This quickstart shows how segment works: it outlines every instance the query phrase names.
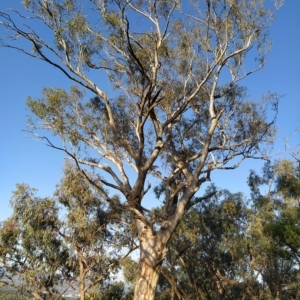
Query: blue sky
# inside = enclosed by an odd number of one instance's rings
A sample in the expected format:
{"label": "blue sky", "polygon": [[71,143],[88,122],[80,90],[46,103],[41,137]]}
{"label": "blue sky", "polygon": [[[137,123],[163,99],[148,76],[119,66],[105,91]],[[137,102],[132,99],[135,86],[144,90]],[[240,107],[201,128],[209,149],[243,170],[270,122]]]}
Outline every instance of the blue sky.
{"label": "blue sky", "polygon": [[[39,97],[42,87],[57,87],[68,88],[71,84],[59,71],[43,62],[28,57],[18,52],[0,47],[0,82],[1,94],[0,127],[0,221],[8,217],[11,213],[9,206],[9,200],[15,187],[16,183],[27,183],[34,187],[38,188],[41,196],[52,195],[56,183],[58,183],[62,175],[62,168],[65,155],[46,146],[42,142],[27,138],[22,130],[26,129],[27,116],[29,112],[26,108],[25,103],[28,96]],[[256,73],[243,83],[247,85],[250,95],[257,99],[265,92],[271,91],[285,94],[279,108],[277,141],[272,152],[284,151],[284,139],[295,130],[300,119],[300,101],[299,97],[300,79],[299,71],[300,67],[300,0],[286,0],[286,2],[278,13],[277,18],[270,29],[270,37],[273,42],[272,51],[268,54],[269,62],[260,72]],[[250,160],[243,163],[237,170],[219,172],[211,176],[216,185],[234,192],[243,191],[248,194],[246,179],[251,168],[259,170],[263,163],[255,160]],[[0,10],[10,7],[16,8],[20,6],[20,0],[0,0]],[[292,138],[291,144],[295,144],[300,141],[300,133]],[[289,156],[287,152],[280,156]]]}

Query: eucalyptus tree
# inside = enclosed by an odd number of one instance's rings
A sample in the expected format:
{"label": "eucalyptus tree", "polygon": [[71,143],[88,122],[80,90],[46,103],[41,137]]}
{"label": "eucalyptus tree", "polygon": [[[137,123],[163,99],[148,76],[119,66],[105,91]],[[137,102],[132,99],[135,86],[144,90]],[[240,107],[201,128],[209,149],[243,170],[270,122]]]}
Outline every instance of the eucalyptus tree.
{"label": "eucalyptus tree", "polygon": [[167,280],[170,287],[164,287],[172,299],[294,299],[299,299],[299,275],[300,235],[299,224],[300,174],[298,164],[286,159],[277,161],[272,165],[268,162],[264,167],[261,177],[251,170],[248,182],[252,192],[252,199],[247,201],[241,193],[233,194],[228,191],[220,191],[208,200],[196,206],[185,216],[171,239],[167,255],[162,267],[161,273]]}
{"label": "eucalyptus tree", "polygon": [[[281,3],[261,0],[213,0],[188,2],[177,0],[106,0],[24,0],[25,11],[1,11],[1,24],[7,34],[1,40],[1,46],[15,49],[54,66],[76,85],[68,92],[58,88],[45,88],[40,99],[28,98],[28,106],[41,122],[32,122],[32,129],[43,128],[61,137],[65,146],[59,147],[48,140],[49,145],[64,151],[76,162],[77,166],[87,165],[99,170],[106,178],[101,180],[103,184],[120,192],[124,197],[123,203],[116,202],[107,195],[107,199],[116,206],[132,213],[135,220],[135,228],[140,244],[140,259],[134,299],[153,299],[160,270],[170,238],[188,209],[203,199],[195,196],[202,184],[210,179],[210,173],[217,169],[234,169],[246,158],[266,158],[265,146],[273,141],[274,120],[267,119],[268,105],[277,110],[277,96],[273,94],[265,96],[263,102],[249,101],[245,87],[240,86],[241,80],[264,67],[269,44],[267,37],[267,29]],[[154,175],[165,187],[166,200],[160,215],[152,214],[144,207],[143,200],[150,187],[146,181]],[[22,39],[28,42],[24,47],[17,42]],[[46,34],[40,33],[42,26],[48,29]],[[97,183],[86,176],[90,183],[97,187]],[[135,172],[134,177],[128,166]]]}
{"label": "eucalyptus tree", "polygon": [[171,295],[174,294],[173,299],[259,299],[261,291],[257,277],[251,274],[251,261],[249,257],[248,245],[251,240],[246,231],[249,225],[249,219],[250,211],[246,206],[245,196],[241,193],[233,194],[225,190],[220,192],[209,200],[202,203],[193,208],[189,214],[185,216],[178,229],[173,235],[170,244],[166,260],[162,267],[162,273],[167,279],[171,287]]}
{"label": "eucalyptus tree", "polygon": [[[71,163],[66,163],[64,170],[64,175],[55,192],[55,198],[63,207],[60,227],[57,227],[57,233],[68,247],[69,257],[66,263],[71,267],[76,284],[79,288],[80,300],[84,300],[88,294],[91,299],[94,290],[98,290],[110,280],[109,276],[119,270],[120,262],[136,247],[130,236],[123,227],[122,221],[126,221],[125,214],[116,215],[99,190],[89,184],[81,172]],[[99,178],[95,177],[93,179],[100,187]],[[92,178],[92,173],[88,175]]]}
{"label": "eucalyptus tree", "polygon": [[71,270],[65,263],[69,256],[67,247],[62,242],[55,233],[58,225],[59,227],[58,214],[58,209],[53,199],[47,198],[40,198],[36,196],[36,190],[31,188],[27,185],[18,185],[11,200],[14,213],[10,218],[1,223],[0,232],[0,262],[4,270],[3,275],[0,280],[4,285],[8,285],[22,292],[29,293],[36,299],[43,300],[45,293],[50,300],[58,299],[61,295],[60,287],[63,283],[67,283],[71,278]]}
{"label": "eucalyptus tree", "polygon": [[[300,239],[299,220],[300,208],[299,204],[300,188],[300,183],[299,168],[296,164],[289,160],[284,159],[277,161],[272,165],[268,164],[265,165],[262,176],[257,175],[253,170],[249,177],[249,184],[252,190],[253,206],[254,211],[252,221],[247,233],[251,238],[250,248],[249,248],[253,263],[253,268],[260,273],[265,289],[266,295],[275,299],[295,299],[299,298],[300,292],[299,280],[300,274],[299,270],[300,246]],[[262,193],[262,186],[267,187],[267,193]]]}
{"label": "eucalyptus tree", "polygon": [[[87,295],[91,298],[95,290],[99,290],[110,279],[110,275],[119,270],[121,262],[136,246],[129,233],[121,223],[126,221],[126,213],[117,214],[103,198],[103,194],[88,183],[83,175],[74,165],[67,163],[64,169],[64,175],[56,190],[53,198],[41,198],[36,196],[36,190],[26,185],[17,185],[17,189],[12,198],[13,216],[1,224],[0,231],[0,262],[6,271],[0,282],[26,292],[30,292],[36,299],[43,300],[43,294],[47,294],[49,299],[58,299],[63,291],[69,289],[75,289],[79,291],[80,299],[84,300]],[[85,174],[92,178],[92,174]],[[94,177],[95,182],[100,180]]]}

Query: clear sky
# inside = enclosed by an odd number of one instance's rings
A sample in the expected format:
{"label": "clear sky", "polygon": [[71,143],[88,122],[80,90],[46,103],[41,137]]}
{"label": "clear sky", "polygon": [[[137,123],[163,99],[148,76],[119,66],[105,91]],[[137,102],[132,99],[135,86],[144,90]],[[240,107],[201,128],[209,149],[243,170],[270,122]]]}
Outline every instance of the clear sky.
{"label": "clear sky", "polygon": [[[0,47],[0,86],[1,90],[0,129],[0,221],[10,216],[9,200],[16,183],[27,183],[38,189],[41,196],[50,196],[61,177],[64,158],[63,154],[46,146],[42,142],[27,138],[22,130],[26,129],[27,116],[29,112],[26,108],[25,103],[28,96],[39,97],[42,87],[58,87],[67,88],[72,84],[59,71],[43,62],[30,58],[18,52]],[[277,141],[272,152],[284,151],[284,139],[295,130],[300,119],[300,101],[299,97],[300,79],[300,0],[286,0],[270,30],[270,36],[273,43],[272,49],[268,56],[269,61],[264,69],[253,75],[245,82],[251,95],[257,99],[265,92],[271,91],[285,94],[279,108]],[[263,163],[255,160],[249,160],[236,170],[220,172],[211,176],[216,185],[234,192],[242,191],[248,193],[246,179],[251,168],[259,170]],[[10,7],[19,8],[21,0],[0,0],[0,10]],[[300,133],[292,138],[291,144],[300,143]],[[288,156],[288,152],[282,155]]]}

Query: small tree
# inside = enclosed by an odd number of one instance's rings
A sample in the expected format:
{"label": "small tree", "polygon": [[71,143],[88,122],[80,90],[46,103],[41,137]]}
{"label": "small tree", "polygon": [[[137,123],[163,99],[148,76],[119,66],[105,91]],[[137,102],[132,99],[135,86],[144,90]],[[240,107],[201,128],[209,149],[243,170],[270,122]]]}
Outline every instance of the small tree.
{"label": "small tree", "polygon": [[[262,176],[257,175],[253,170],[249,177],[249,184],[252,190],[252,196],[254,204],[254,210],[252,224],[248,231],[252,239],[250,246],[251,254],[253,258],[253,266],[256,270],[260,270],[263,282],[269,295],[274,299],[297,299],[299,296],[299,278],[300,274],[299,270],[300,244],[299,215],[299,188],[300,184],[299,177],[299,167],[289,160],[281,160],[274,163],[274,165],[268,164],[265,165]],[[267,186],[267,193],[261,193],[261,186]]]}
{"label": "small tree", "polygon": [[[0,263],[4,266],[5,273],[0,281],[17,289],[30,293],[37,299],[42,300],[45,293],[51,300],[59,298],[65,288],[79,289],[80,300],[84,300],[86,295],[93,291],[96,287],[103,286],[111,274],[119,269],[120,261],[130,253],[136,247],[129,234],[123,229],[122,222],[126,220],[124,214],[118,214],[117,219],[115,213],[98,189],[92,188],[75,166],[67,163],[64,170],[64,176],[57,187],[54,198],[41,198],[36,196],[36,190],[26,185],[18,185],[11,202],[14,211],[13,216],[1,224],[0,233]],[[100,179],[92,178],[96,183]],[[86,173],[91,178],[92,174]],[[124,220],[119,219],[124,215]],[[64,207],[59,207],[59,203]]]}
{"label": "small tree", "polygon": [[[25,14],[15,11],[1,12],[1,25],[10,33],[0,41],[2,46],[17,49],[30,56],[44,61],[58,68],[67,78],[93,94],[91,101],[84,100],[85,93],[73,85],[69,94],[61,89],[43,89],[43,98],[35,100],[29,97],[28,105],[42,123],[33,124],[33,128],[42,127],[61,137],[65,146],[60,148],[48,141],[50,146],[65,151],[74,159],[78,167],[83,164],[96,168],[109,177],[101,183],[120,192],[126,200],[121,203],[107,197],[111,203],[132,213],[140,243],[140,260],[134,299],[153,299],[161,267],[170,238],[185,214],[194,205],[203,199],[195,196],[204,182],[209,181],[212,170],[236,168],[245,158],[266,158],[264,145],[273,142],[274,122],[266,118],[268,103],[277,109],[277,95],[266,95],[262,104],[246,100],[246,89],[238,84],[246,77],[264,66],[266,53],[269,47],[266,31],[279,5],[272,11],[271,4],[261,0],[216,0],[184,2],[177,0],[130,1],[74,0],[25,0]],[[150,187],[146,182],[151,175],[161,180],[166,195],[161,215],[152,214],[143,206],[143,199]],[[54,35],[42,37],[35,23],[30,25],[31,20],[45,25]],[[29,48],[21,48],[15,41],[22,38],[29,42]],[[250,50],[254,63],[247,69],[245,62]],[[96,182],[87,176],[90,183],[102,190]],[[137,174],[132,176],[126,165],[130,166]],[[26,23],[23,28],[17,17]]]}
{"label": "small tree", "polygon": [[[86,180],[82,173],[73,165],[69,163],[64,167],[64,176],[55,193],[55,197],[63,206],[66,213],[59,229],[57,232],[69,247],[70,257],[68,263],[72,268],[74,276],[78,278],[76,283],[79,285],[80,300],[84,300],[87,294],[91,293],[94,287],[101,286],[108,280],[112,272],[118,271],[120,261],[130,253],[135,247],[130,236],[124,232],[122,224],[122,216],[120,213],[116,218],[115,213],[111,208],[98,189],[93,188]],[[91,179],[100,186],[102,185],[97,178]],[[92,178],[91,174],[87,175]]]}
{"label": "small tree", "polygon": [[53,200],[49,198],[42,199],[35,196],[36,190],[24,185],[18,185],[13,195],[11,202],[14,212],[12,217],[2,223],[0,229],[0,261],[5,270],[4,276],[0,280],[2,283],[13,287],[20,291],[33,295],[35,299],[44,300],[44,294],[47,294],[50,300],[58,299],[60,294],[57,288],[64,282],[67,282],[70,277],[70,270],[65,263],[68,259],[68,250],[55,233],[59,223],[57,214],[58,209]]}

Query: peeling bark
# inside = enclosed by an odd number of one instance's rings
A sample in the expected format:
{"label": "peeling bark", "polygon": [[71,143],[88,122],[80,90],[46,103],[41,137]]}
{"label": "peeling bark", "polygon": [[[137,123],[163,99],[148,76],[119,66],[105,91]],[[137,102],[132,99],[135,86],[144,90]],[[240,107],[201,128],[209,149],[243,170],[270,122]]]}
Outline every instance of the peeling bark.
{"label": "peeling bark", "polygon": [[138,274],[136,282],[134,298],[134,300],[153,300],[155,297],[155,293],[158,280],[160,272],[160,264],[156,266],[154,266],[150,265],[147,259],[142,259],[139,263],[139,267]]}
{"label": "peeling bark", "polygon": [[160,273],[161,266],[162,262],[165,257],[167,249],[166,248],[166,242],[162,240],[161,236],[157,235],[155,236],[152,229],[144,225],[144,231],[139,235],[140,243],[140,256],[139,267],[137,276],[134,296],[134,300],[154,300],[156,288]]}

